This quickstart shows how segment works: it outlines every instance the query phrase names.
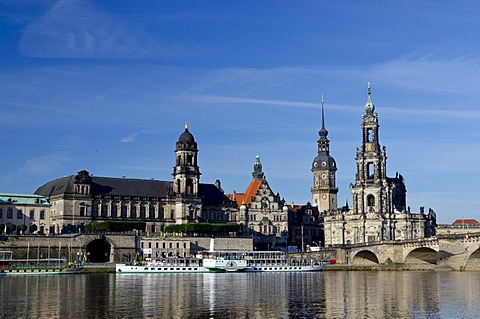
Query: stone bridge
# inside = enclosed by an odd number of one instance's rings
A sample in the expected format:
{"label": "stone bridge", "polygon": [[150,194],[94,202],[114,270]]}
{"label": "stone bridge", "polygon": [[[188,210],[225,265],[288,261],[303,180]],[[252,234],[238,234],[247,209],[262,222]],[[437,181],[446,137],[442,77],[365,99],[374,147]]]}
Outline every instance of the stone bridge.
{"label": "stone bridge", "polygon": [[384,241],[338,247],[334,247],[336,258],[340,264],[363,266],[367,266],[395,264],[402,265],[409,268],[417,268],[421,269],[436,268],[449,268],[457,270],[480,270],[480,235],[467,236],[463,235],[451,235],[418,240],[398,241]]}

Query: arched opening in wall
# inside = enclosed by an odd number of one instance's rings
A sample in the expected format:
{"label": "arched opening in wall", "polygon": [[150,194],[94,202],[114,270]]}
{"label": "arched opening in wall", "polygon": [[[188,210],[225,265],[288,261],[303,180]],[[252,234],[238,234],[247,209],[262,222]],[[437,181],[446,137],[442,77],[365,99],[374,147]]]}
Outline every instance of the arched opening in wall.
{"label": "arched opening in wall", "polygon": [[98,263],[110,262],[111,244],[107,240],[103,239],[97,239],[92,241],[88,244],[86,249],[87,257],[87,262]]}
{"label": "arched opening in wall", "polygon": [[374,138],[373,137],[373,132],[372,128],[367,128],[367,142],[373,142]]}
{"label": "arched opening in wall", "polygon": [[177,179],[176,182],[176,193],[181,193],[181,186],[180,179]]}
{"label": "arched opening in wall", "polygon": [[187,179],[186,184],[186,193],[189,194],[193,194],[193,180],[191,179]]}
{"label": "arched opening in wall", "polygon": [[374,179],[374,174],[375,174],[374,170],[375,168],[374,163],[368,163],[367,166],[367,178],[370,179]]}
{"label": "arched opening in wall", "polygon": [[467,260],[465,267],[465,270],[480,270],[480,249],[477,249],[477,250],[473,252]]}
{"label": "arched opening in wall", "polygon": [[429,265],[436,265],[437,263],[437,258],[438,252],[433,249],[426,247],[422,247],[413,250],[406,256],[405,261],[406,264]]}
{"label": "arched opening in wall", "polygon": [[375,198],[374,196],[370,194],[370,195],[367,196],[367,205],[368,207],[372,207],[375,206]]}
{"label": "arched opening in wall", "polygon": [[352,265],[359,265],[368,266],[375,265],[379,263],[377,256],[372,252],[367,250],[365,250],[358,252],[353,258]]}

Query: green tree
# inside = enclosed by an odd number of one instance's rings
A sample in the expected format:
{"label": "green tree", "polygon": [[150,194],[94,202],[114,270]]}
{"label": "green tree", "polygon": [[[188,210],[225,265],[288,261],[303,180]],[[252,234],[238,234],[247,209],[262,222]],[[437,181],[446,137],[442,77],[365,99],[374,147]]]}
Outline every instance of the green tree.
{"label": "green tree", "polygon": [[27,229],[27,225],[23,224],[22,224],[18,226],[18,228],[21,232],[21,234],[25,234],[25,232]]}
{"label": "green tree", "polygon": [[8,234],[12,233],[16,230],[17,226],[11,223],[7,223],[7,232]]}
{"label": "green tree", "polygon": [[29,227],[30,234],[31,233],[35,233],[33,232],[37,231],[38,228],[36,224],[31,224]]}
{"label": "green tree", "polygon": [[3,234],[5,229],[5,224],[1,223],[0,224],[0,234]]}

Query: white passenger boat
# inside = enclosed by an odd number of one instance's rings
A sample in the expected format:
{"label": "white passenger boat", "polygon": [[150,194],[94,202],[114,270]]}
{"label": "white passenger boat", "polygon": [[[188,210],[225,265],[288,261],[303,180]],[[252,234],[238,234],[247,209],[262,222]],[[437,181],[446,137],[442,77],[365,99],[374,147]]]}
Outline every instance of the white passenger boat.
{"label": "white passenger boat", "polygon": [[215,251],[213,252],[208,252],[203,261],[203,266],[213,272],[303,272],[320,271],[324,269],[327,264],[334,264],[335,260],[327,261],[322,261],[315,258],[308,258],[302,257],[292,258],[285,253],[280,251]]}
{"label": "white passenger boat", "polygon": [[137,264],[116,264],[116,273],[190,273],[213,272],[303,272],[320,271],[324,269],[327,264],[335,264],[336,260],[325,261],[319,260],[317,255],[307,255],[310,257],[291,257],[283,251],[218,251],[214,249],[215,243],[213,238],[210,243],[210,250],[203,252],[195,258],[179,258],[175,257],[155,259],[147,259],[145,263]]}
{"label": "white passenger boat", "polygon": [[202,266],[202,258],[161,258],[159,259],[155,259],[147,260],[146,263],[132,264],[116,264],[116,272],[119,273],[189,273],[210,272],[210,270]]}
{"label": "white passenger boat", "polygon": [[320,271],[324,269],[327,264],[334,264],[336,260],[326,261],[319,260],[316,255],[308,255],[311,257],[291,257],[284,252],[280,251],[219,251],[215,250],[215,240],[212,238],[210,242],[210,248],[208,252],[203,252],[203,266],[213,272],[303,272]]}

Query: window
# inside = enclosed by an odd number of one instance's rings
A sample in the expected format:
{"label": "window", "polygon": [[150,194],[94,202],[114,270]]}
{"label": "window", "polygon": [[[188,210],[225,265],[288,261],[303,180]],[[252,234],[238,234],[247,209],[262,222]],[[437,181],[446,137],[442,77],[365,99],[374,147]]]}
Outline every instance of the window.
{"label": "window", "polygon": [[150,206],[149,204],[149,218],[151,219],[155,219],[155,207],[152,203]]}
{"label": "window", "polygon": [[12,219],[13,217],[13,212],[12,208],[8,208],[7,211],[7,219]]}
{"label": "window", "polygon": [[111,217],[116,218],[117,216],[117,204],[115,202],[111,202],[111,208],[110,206],[111,212]]}
{"label": "window", "polygon": [[367,142],[373,142],[374,138],[372,128],[368,128],[367,131]]}
{"label": "window", "polygon": [[107,217],[107,205],[106,203],[102,203],[101,210],[101,217],[105,217],[103,218]]}
{"label": "window", "polygon": [[374,177],[374,163],[368,163],[367,169],[368,169],[367,175],[368,174],[367,178],[369,179],[373,179]]}
{"label": "window", "polygon": [[35,211],[33,210],[31,210],[29,216],[30,219],[33,220],[35,219]]}
{"label": "window", "polygon": [[86,207],[84,206],[80,206],[80,216],[85,216]]}
{"label": "window", "polygon": [[372,195],[368,195],[367,200],[367,206],[371,207],[375,205],[375,197]]}
{"label": "window", "polygon": [[40,219],[43,220],[45,219],[45,211],[43,210],[41,211],[40,212]]}
{"label": "window", "polygon": [[0,207],[0,218],[3,218],[3,211]]}
{"label": "window", "polygon": [[22,219],[23,217],[23,211],[21,210],[17,210],[17,219]]}

